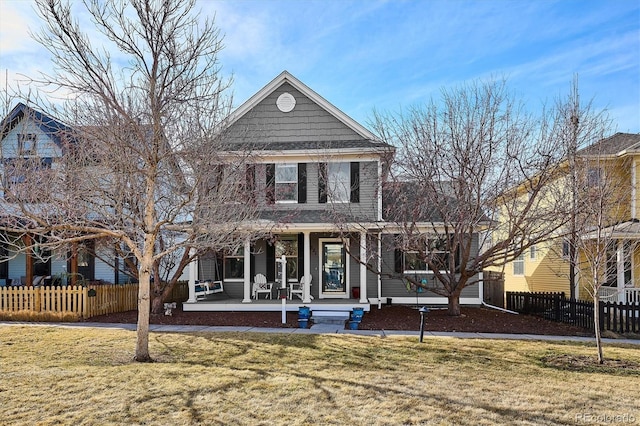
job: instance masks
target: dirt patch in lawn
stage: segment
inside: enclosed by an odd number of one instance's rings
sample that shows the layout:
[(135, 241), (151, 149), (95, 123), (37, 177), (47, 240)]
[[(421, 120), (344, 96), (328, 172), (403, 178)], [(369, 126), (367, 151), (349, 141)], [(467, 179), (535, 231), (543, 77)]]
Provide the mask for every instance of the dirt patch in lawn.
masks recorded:
[[(462, 307), (462, 316), (454, 317), (447, 315), (446, 309), (431, 309), (425, 316), (424, 330), (428, 331), (504, 333), (550, 335), (591, 336), (590, 332), (584, 329), (554, 322), (533, 316), (512, 314), (492, 309), (473, 307)], [(150, 323), (154, 324), (226, 326), (281, 327), (289, 328), (298, 326), (298, 315), (294, 312), (287, 313), (286, 324), (282, 324), (281, 312), (184, 312), (179, 305), (172, 315), (151, 315)], [(415, 306), (395, 306), (383, 306), (381, 310), (375, 306), (371, 306), (371, 311), (365, 313), (359, 328), (365, 330), (397, 330), (416, 331), (420, 329), (420, 314)], [(137, 310), (88, 318), (88, 322), (133, 323), (137, 322)]]
[(550, 356), (541, 358), (543, 365), (563, 370), (567, 370), (581, 372), (595, 372), (611, 374), (626, 375), (640, 375), (640, 363), (629, 360), (619, 359), (610, 359), (605, 357), (602, 364), (598, 363), (596, 356), (563, 354)]

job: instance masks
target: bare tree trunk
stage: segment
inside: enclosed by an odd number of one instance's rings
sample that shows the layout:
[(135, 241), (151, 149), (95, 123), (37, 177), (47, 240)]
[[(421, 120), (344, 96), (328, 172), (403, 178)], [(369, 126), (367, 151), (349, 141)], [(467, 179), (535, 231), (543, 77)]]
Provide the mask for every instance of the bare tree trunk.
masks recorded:
[(603, 365), (604, 361), (602, 343), (601, 337), (600, 322), (600, 318), (599, 303), (600, 299), (598, 294), (596, 290), (593, 299), (594, 317), (594, 321), (595, 339), (597, 348), (598, 358), (598, 363)]
[(137, 332), (136, 350), (134, 359), (139, 362), (147, 362), (151, 361), (148, 344), (149, 340), (150, 301), (150, 273), (149, 269), (142, 266), (139, 275), (138, 309)]
[(460, 299), (460, 292), (461, 291), (457, 290), (448, 296), (448, 308), (447, 312), (449, 316), (460, 316), (461, 312)]

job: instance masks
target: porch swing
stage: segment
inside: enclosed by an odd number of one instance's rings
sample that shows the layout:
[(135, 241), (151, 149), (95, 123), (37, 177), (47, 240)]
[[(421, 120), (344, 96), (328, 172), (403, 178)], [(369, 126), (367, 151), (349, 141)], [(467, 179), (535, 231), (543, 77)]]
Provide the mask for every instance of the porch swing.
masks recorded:
[[(223, 280), (216, 280), (216, 278), (220, 278), (218, 266), (217, 256), (214, 262), (213, 280), (200, 281), (196, 280), (195, 283), (195, 294), (196, 300), (201, 300), (206, 299), (208, 295), (224, 292), (223, 284)], [(198, 262), (198, 276), (202, 276), (202, 266), (201, 262)]]

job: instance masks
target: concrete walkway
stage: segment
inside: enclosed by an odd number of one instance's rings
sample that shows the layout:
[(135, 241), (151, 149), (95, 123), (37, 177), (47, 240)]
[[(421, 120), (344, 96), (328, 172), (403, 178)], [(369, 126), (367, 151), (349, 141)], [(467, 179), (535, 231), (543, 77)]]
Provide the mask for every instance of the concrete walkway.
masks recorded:
[[(239, 326), (205, 326), (183, 325), (158, 325), (150, 324), (150, 332), (241, 332), (264, 333), (301, 334), (345, 334), (386, 337), (399, 336), (412, 336), (419, 337), (419, 331), (375, 330), (346, 330), (340, 325), (318, 324), (308, 329), (294, 328), (270, 328)], [(569, 336), (536, 335), (530, 334), (510, 334), (467, 332), (442, 332), (424, 331), (424, 338), (434, 337), (515, 340), (569, 341), (578, 342), (595, 342), (593, 337)], [(119, 329), (136, 331), (136, 324), (130, 324), (86, 322), (72, 323), (47, 323), (25, 322), (0, 322), (0, 326), (34, 326), (76, 328), (87, 328)], [(610, 344), (623, 344), (640, 345), (640, 340), (628, 339), (618, 339), (602, 338), (603, 343)]]

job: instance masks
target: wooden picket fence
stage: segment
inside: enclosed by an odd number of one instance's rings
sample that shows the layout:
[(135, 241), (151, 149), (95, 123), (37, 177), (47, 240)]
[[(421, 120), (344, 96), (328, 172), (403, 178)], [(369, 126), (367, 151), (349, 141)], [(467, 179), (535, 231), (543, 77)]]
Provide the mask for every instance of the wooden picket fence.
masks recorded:
[[(75, 315), (79, 318), (89, 318), (95, 316), (132, 310), (137, 310), (138, 284), (128, 284), (125, 285), (58, 286), (30, 287), (25, 286), (9, 287), (0, 287), (0, 312), (14, 313), (19, 312), (65, 314)], [(175, 286), (171, 297), (172, 301), (182, 302), (188, 298), (188, 286), (184, 283), (179, 283)]]
[[(571, 300), (566, 298), (565, 293), (541, 293), (519, 292), (506, 292), (507, 309), (526, 314), (539, 315), (551, 320), (594, 330), (594, 307), (592, 301), (578, 300)], [(634, 302), (622, 303), (599, 301), (599, 328), (603, 331), (608, 330), (621, 333), (640, 333), (640, 303)]]

